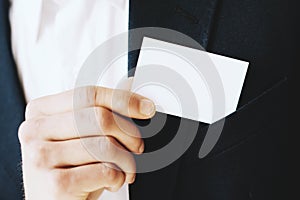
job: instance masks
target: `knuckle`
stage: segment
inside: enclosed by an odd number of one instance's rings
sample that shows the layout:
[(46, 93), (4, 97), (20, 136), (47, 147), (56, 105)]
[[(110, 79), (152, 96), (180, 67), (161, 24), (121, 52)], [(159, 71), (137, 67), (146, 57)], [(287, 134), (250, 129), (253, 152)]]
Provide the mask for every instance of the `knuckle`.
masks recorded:
[(119, 175), (118, 171), (111, 167), (105, 165), (101, 165), (103, 166), (103, 176), (106, 177), (107, 184), (109, 184), (106, 186), (114, 186), (118, 184), (119, 180)]
[(86, 86), (84, 87), (75, 88), (74, 91), (74, 97), (76, 101), (78, 107), (79, 106), (94, 105), (95, 103), (94, 97), (95, 91), (95, 87), (93, 86)]
[(104, 109), (99, 108), (97, 109), (96, 110), (97, 114), (95, 115), (99, 116), (100, 127), (101, 131), (105, 134), (106, 132), (110, 132), (112, 128), (114, 120), (113, 122), (113, 116), (111, 111)]
[(28, 144), (37, 139), (38, 139), (37, 134), (39, 132), (41, 125), (42, 127), (45, 122), (45, 118), (43, 117), (39, 117), (41, 118), (37, 118), (25, 121), (19, 126), (18, 133), (19, 140), (21, 144)]
[(109, 183), (113, 184), (114, 185), (117, 183), (118, 179), (118, 175), (117, 171), (113, 169), (108, 167), (109, 169), (107, 171), (106, 175)]
[(25, 121), (19, 126), (18, 133), (18, 137), (21, 144), (21, 145), (30, 143), (30, 141), (32, 141), (33, 136), (32, 138), (31, 132), (29, 128), (28, 123), (29, 122)]
[(138, 104), (140, 100), (140, 96), (135, 93), (129, 93), (127, 96), (127, 100), (128, 106), (129, 106), (133, 107), (131, 106), (136, 106)]
[(124, 107), (124, 101), (125, 103), (127, 98), (128, 100), (127, 96), (127, 92), (123, 92), (123, 91), (121, 92), (117, 90), (114, 90), (113, 93), (112, 102), (112, 106), (114, 110), (117, 110), (122, 109), (123, 105)]
[(95, 100), (96, 92), (96, 87), (94, 86), (89, 86), (87, 87), (86, 87), (84, 91), (85, 91), (83, 95), (88, 105), (95, 105), (96, 103), (96, 98)]
[(70, 170), (58, 170), (52, 173), (52, 185), (54, 185), (55, 190), (57, 194), (66, 193), (70, 190), (70, 187), (72, 183), (72, 174), (68, 171)]
[(95, 88), (94, 98), (95, 104), (96, 102), (100, 104), (105, 104), (109, 98), (107, 97), (109, 97), (108, 92), (109, 90), (107, 88), (103, 87), (97, 87), (99, 88)]
[(49, 149), (47, 145), (43, 143), (38, 143), (34, 145), (33, 154), (33, 165), (37, 168), (44, 168), (49, 167)]
[(126, 115), (130, 114), (129, 113), (129, 104), (131, 93), (127, 91), (114, 90), (112, 100), (112, 106), (113, 110), (122, 110), (122, 112)]

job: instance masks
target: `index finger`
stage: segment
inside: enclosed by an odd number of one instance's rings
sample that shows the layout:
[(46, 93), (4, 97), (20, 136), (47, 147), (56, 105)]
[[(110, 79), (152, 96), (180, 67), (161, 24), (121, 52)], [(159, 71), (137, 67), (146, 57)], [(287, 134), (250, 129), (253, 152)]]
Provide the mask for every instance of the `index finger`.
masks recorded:
[(152, 117), (155, 113), (155, 106), (153, 102), (149, 99), (140, 95), (124, 90), (116, 90), (108, 88), (95, 86), (87, 86), (78, 88), (65, 92), (36, 99), (32, 101), (27, 105), (26, 112), (26, 119), (29, 119), (43, 115), (51, 115), (59, 113), (69, 112), (73, 110), (78, 110), (83, 108), (94, 107), (104, 107), (122, 115), (132, 118), (143, 119), (148, 119)]

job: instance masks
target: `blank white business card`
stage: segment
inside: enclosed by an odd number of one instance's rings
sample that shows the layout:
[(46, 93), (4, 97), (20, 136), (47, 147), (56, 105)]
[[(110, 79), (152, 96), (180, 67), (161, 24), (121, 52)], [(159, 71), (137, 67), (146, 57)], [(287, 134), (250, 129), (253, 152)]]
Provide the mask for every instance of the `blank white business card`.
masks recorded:
[(131, 90), (152, 100), (155, 102), (157, 111), (160, 112), (210, 124), (236, 111), (249, 63), (247, 62), (210, 53), (204, 51), (145, 37), (143, 41), (139, 57)]

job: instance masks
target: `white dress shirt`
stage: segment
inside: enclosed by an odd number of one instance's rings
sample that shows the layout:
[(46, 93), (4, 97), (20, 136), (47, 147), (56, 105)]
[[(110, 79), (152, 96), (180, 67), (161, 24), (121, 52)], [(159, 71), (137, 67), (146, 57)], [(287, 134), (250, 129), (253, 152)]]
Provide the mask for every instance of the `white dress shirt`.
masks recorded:
[[(27, 0), (11, 0), (12, 4), (10, 12), (10, 19), (12, 31), (12, 43), (13, 53), (16, 63), (27, 101), (40, 97), (65, 91), (74, 88), (77, 75), (83, 63), (91, 52), (99, 45), (114, 35), (127, 31), (129, 15), (128, 0)], [(102, 200), (129, 200), (128, 185), (124, 185), (118, 192), (114, 193), (104, 191), (100, 198)], [(110, 76), (127, 73), (127, 63), (117, 70), (113, 71)]]

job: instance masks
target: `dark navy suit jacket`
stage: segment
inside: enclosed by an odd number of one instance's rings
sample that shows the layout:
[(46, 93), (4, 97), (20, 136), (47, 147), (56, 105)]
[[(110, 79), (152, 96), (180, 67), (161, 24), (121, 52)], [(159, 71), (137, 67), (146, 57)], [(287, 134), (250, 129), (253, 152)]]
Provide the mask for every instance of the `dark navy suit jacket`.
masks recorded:
[[(249, 61), (250, 65), (237, 112), (226, 118), (225, 126), (220, 139), (211, 153), (205, 159), (198, 159), (198, 153), (205, 134), (206, 125), (201, 126), (192, 145), (181, 158), (166, 168), (154, 172), (138, 175), (135, 184), (130, 187), (130, 195), (133, 200), (142, 199), (201, 199), (206, 200), (241, 199), (276, 199), (287, 198), (285, 183), (288, 169), (287, 162), (287, 149), (289, 140), (287, 132), (287, 76), (289, 69), (293, 63), (289, 55), (292, 50), (293, 33), (288, 24), (289, 20), (287, 1), (272, 0), (144, 0), (131, 0), (129, 28), (148, 27), (162, 27), (176, 30), (188, 35), (198, 42), (208, 51), (219, 54)], [(25, 102), (11, 50), (9, 16), (9, 0), (0, 0), (0, 199), (22, 199), (23, 194), (21, 169), (20, 146), (17, 137), (18, 126), (24, 119)], [(157, 148), (171, 139), (174, 126), (178, 122), (178, 118), (168, 116), (168, 122), (165, 128), (156, 136), (146, 140), (146, 151)], [(136, 58), (134, 55), (130, 60), (134, 63)]]

